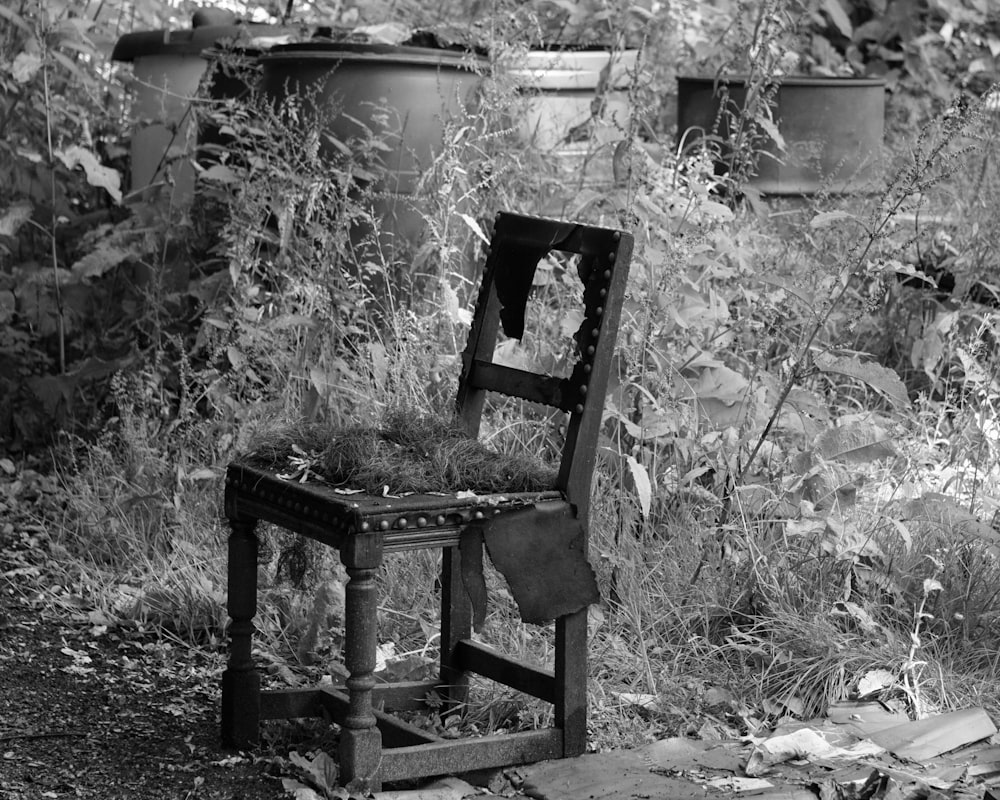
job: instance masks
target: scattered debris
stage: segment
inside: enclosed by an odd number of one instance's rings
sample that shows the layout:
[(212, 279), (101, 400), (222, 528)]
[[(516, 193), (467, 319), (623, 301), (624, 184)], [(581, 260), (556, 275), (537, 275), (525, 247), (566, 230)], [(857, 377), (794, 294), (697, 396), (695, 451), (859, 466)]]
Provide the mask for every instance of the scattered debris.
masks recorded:
[(669, 797), (673, 800), (708, 797), (739, 796), (761, 800), (947, 800), (998, 800), (1000, 796), (1000, 744), (991, 741), (998, 729), (982, 708), (965, 709), (910, 722), (896, 706), (875, 702), (842, 702), (831, 707), (825, 719), (781, 724), (769, 737), (724, 741), (710, 741), (673, 737), (633, 750), (584, 755), (574, 759), (541, 763), (521, 769), (526, 794), (539, 800)]
[(876, 756), (886, 749), (867, 740), (859, 740), (848, 747), (840, 747), (830, 742), (821, 731), (813, 728), (801, 728), (790, 733), (772, 736), (755, 745), (744, 769), (747, 776), (755, 777), (767, 773), (773, 765), (795, 760), (830, 764), (848, 761), (856, 761), (862, 758)]
[(997, 728), (982, 708), (972, 708), (905, 723), (901, 725), (876, 732), (871, 738), (898, 758), (918, 762), (926, 760), (991, 736), (997, 732)]

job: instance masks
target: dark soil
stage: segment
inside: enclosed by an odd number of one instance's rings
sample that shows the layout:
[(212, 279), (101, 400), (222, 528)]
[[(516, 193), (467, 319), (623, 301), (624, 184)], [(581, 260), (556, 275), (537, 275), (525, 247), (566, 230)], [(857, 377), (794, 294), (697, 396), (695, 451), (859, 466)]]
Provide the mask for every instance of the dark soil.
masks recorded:
[(220, 656), (162, 642), (135, 632), (127, 637), (75, 619), (76, 614), (54, 613), (50, 598), (25, 592), (23, 583), (6, 575), (0, 582), (3, 599), (0, 626), (0, 798), (179, 798), (263, 800), (285, 796), (279, 778), (267, 774), (274, 761), (254, 759), (220, 749), (218, 730)]
[(56, 557), (51, 551), (42, 520), (58, 501), (49, 479), (28, 470), (17, 478), (0, 473), (0, 798), (14, 800), (41, 798), (142, 798), (198, 800), (269, 800), (286, 796), (280, 777), (294, 774), (275, 746), (257, 756), (223, 751), (219, 737), (219, 679), (225, 663), (219, 642), (197, 648), (134, 624), (117, 626), (102, 618), (75, 592), (58, 584)]
[[(108, 620), (88, 597), (88, 578), (81, 574), (68, 579), (60, 565), (59, 546), (51, 543), (44, 520), (59, 519), (62, 497), (54, 479), (26, 468), (15, 476), (8, 460), (0, 459), (0, 800), (71, 798), (183, 800), (275, 800), (288, 797), (283, 781), (301, 797), (348, 797), (326, 777), (318, 783), (309, 765), (326, 753), (336, 755), (336, 728), (320, 720), (273, 721), (262, 729), (263, 744), (252, 754), (224, 750), (220, 744), (220, 680), (226, 663), (221, 633), (199, 644), (173, 636), (169, 631), (134, 620)], [(514, 793), (500, 773), (482, 779), (509, 795)]]

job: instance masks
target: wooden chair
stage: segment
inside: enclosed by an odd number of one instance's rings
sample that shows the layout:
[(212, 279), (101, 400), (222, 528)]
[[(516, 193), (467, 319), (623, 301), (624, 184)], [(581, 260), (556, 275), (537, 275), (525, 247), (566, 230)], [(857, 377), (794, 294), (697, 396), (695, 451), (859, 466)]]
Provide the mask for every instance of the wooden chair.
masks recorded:
[[(345, 496), (320, 483), (295, 483), (241, 463), (231, 463), (226, 477), (225, 512), (231, 526), (228, 567), (229, 661), (222, 679), (222, 736), (226, 745), (244, 748), (256, 743), (261, 720), (326, 715), (340, 726), (339, 763), (344, 784), (376, 790), (384, 782), (579, 755), (586, 747), (587, 654), (587, 605), (597, 588), (585, 559), (591, 482), (604, 401), (632, 249), (632, 235), (617, 230), (502, 213), (497, 216), (478, 300), (463, 360), (457, 399), (457, 412), (471, 435), (477, 435), (487, 391), (548, 405), (569, 414), (558, 476), (551, 490), (536, 493), (463, 496), (417, 495), (397, 498), (360, 494)], [(258, 545), (254, 529), (261, 519), (336, 548), (347, 571), (344, 660), (349, 675), (344, 686), (264, 691), (250, 653), (256, 597)], [(440, 674), (437, 681), (379, 684), (375, 676), (377, 594), (375, 577), (386, 553), (428, 548), (442, 548)], [(568, 378), (541, 375), (493, 363), (500, 323), (509, 337), (522, 338), (525, 306), (538, 262), (552, 250), (577, 255), (584, 319), (576, 335), (576, 361)], [(442, 740), (385, 712), (419, 708), (434, 689), (451, 702), (464, 702), (471, 672), (554, 704), (554, 727), (514, 734)], [(484, 540), (496, 565), (507, 575), (525, 620), (555, 619), (555, 671), (521, 663), (472, 640), (472, 594)]]

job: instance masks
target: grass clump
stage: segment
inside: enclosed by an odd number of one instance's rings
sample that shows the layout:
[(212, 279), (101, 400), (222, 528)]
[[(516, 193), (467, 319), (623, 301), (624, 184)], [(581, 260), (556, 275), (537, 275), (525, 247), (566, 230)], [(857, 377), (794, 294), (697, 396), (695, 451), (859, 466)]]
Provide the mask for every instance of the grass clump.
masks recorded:
[(398, 409), (387, 413), (380, 427), (354, 426), (332, 427), (320, 424), (296, 423), (276, 427), (259, 436), (253, 450), (243, 456), (242, 460), (249, 465), (293, 475), (297, 479), (319, 479), (325, 482), (377, 494), (387, 491), (394, 494), (469, 491), (487, 493), (543, 491), (554, 488), (556, 469), (535, 457), (522, 453), (498, 453), (469, 435), (455, 417), (440, 417)]

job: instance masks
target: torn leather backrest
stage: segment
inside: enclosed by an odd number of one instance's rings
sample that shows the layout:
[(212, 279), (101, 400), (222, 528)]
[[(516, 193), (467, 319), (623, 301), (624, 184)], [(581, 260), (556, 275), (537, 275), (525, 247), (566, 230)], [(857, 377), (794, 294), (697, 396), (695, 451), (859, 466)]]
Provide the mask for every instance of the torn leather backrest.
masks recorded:
[(498, 270), (495, 281), (497, 297), (501, 304), (500, 318), (504, 333), (509, 337), (520, 340), (524, 335), (525, 313), (527, 301), (538, 264), (542, 258), (554, 249), (559, 249), (559, 244), (566, 241), (578, 227), (575, 223), (559, 223), (552, 221), (540, 221), (533, 226), (531, 220), (518, 219), (509, 224), (518, 226), (516, 231), (497, 237), (495, 242), (497, 262), (505, 265), (504, 269)]
[(463, 580), (473, 605), (474, 623), (479, 627), (485, 618), (486, 590), (482, 572), (481, 543), (485, 546), (494, 565), (507, 581), (523, 621), (538, 624), (578, 611), (600, 599), (595, 574), (585, 555), (585, 533), (582, 523), (573, 514), (569, 505), (561, 501), (553, 501), (506, 512), (467, 527), (461, 536), (460, 545)]
[(548, 246), (535, 246), (518, 242), (505, 241), (502, 245), (501, 258), (511, 266), (498, 272), (495, 282), (497, 296), (501, 304), (500, 319), (504, 332), (508, 337), (520, 340), (524, 335), (526, 305), (538, 263), (549, 251)]

